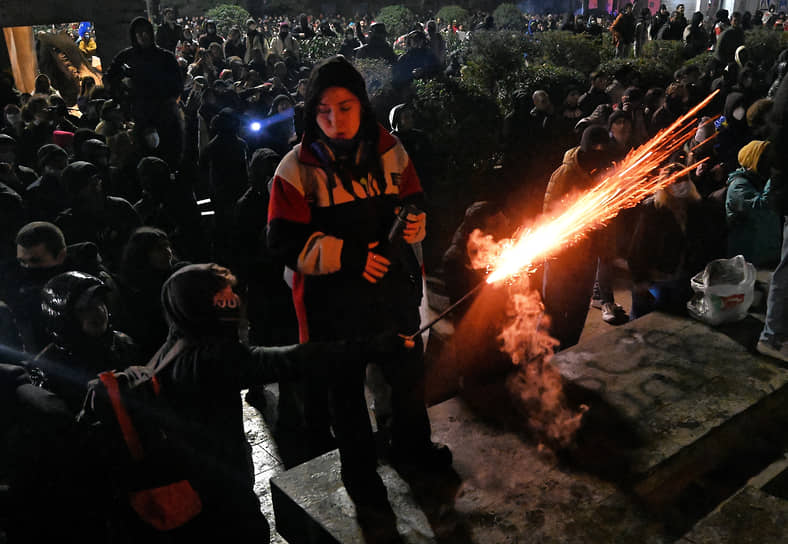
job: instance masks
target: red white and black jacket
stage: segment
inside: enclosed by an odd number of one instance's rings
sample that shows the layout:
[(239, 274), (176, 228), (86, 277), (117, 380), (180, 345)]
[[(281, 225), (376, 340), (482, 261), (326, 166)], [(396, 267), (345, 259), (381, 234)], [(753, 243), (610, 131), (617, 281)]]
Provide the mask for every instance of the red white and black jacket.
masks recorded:
[[(284, 157), (277, 170), (272, 184), (268, 215), (268, 245), (273, 254), (280, 256), (294, 272), (293, 293), (302, 341), (376, 332), (382, 325), (381, 308), (370, 311), (377, 304), (413, 306), (408, 294), (419, 271), (412, 249), (403, 242), (397, 249), (384, 247), (389, 230), (395, 218), (395, 208), (411, 201), (421, 208), (422, 189), (412, 162), (398, 139), (379, 126), (378, 151), (383, 180), (371, 172), (353, 177), (351, 183), (343, 183), (332, 167), (334, 158), (329, 147), (321, 142), (299, 144)], [(374, 285), (361, 278), (371, 242), (382, 243), (377, 252), (391, 251), (392, 267), (382, 281)], [(418, 298), (422, 280), (418, 277)], [(357, 153), (364, 153), (361, 143)], [(318, 336), (314, 335), (315, 329), (320, 329)]]

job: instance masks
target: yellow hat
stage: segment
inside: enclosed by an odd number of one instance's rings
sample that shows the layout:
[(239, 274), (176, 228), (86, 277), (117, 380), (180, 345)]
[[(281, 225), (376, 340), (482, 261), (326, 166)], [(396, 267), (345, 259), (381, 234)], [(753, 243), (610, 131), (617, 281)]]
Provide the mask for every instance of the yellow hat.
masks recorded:
[(753, 140), (741, 149), (738, 154), (738, 161), (741, 166), (749, 170), (756, 170), (761, 157), (770, 142), (767, 141), (757, 140)]

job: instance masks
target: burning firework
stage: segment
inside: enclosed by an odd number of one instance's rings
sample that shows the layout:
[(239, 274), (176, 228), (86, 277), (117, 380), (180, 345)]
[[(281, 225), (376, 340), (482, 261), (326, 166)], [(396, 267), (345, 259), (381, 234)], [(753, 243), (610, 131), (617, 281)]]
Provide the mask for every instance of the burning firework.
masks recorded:
[(668, 176), (657, 176), (653, 174), (674, 152), (682, 148), (686, 141), (691, 138), (695, 130), (694, 116), (711, 101), (719, 91), (715, 91), (694, 108), (645, 144), (629, 153), (608, 177), (591, 189), (564, 203), (563, 211), (556, 216), (545, 216), (533, 226), (523, 230), (515, 239), (499, 245), (499, 250), (482, 254), (491, 259), (486, 264), (492, 271), (485, 281), (491, 284), (528, 270), (540, 259), (551, 255), (576, 242), (591, 231), (604, 225), (625, 209), (635, 206), (645, 198), (666, 187), (699, 165), (701, 161)]

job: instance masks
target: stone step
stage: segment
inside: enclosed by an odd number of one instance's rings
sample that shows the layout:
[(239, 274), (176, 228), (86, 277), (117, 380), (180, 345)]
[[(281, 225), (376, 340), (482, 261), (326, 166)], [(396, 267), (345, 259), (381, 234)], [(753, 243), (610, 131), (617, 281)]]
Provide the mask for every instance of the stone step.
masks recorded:
[[(783, 429), (788, 408), (788, 369), (754, 353), (718, 330), (687, 319), (651, 314), (558, 354), (553, 360), (566, 382), (566, 391), (572, 403), (586, 402), (590, 407), (574, 445), (556, 457), (527, 435), (503, 384), (488, 384), (478, 390), (465, 387), (466, 400), (455, 398), (429, 408), (434, 440), (449, 444), (454, 454), (453, 473), (403, 477), (387, 465), (380, 468), (404, 542), (500, 543), (505, 542), (669, 542), (678, 538), (750, 477), (770, 462), (769, 449), (775, 442), (770, 431)], [(338, 455), (333, 452), (274, 477), (271, 482), (277, 529), (291, 544), (322, 542), (363, 542), (353, 506), (340, 481)], [(745, 480), (726, 481), (725, 467), (740, 452), (754, 451), (753, 464), (738, 470)], [(700, 507), (687, 507), (688, 489), (710, 496)], [(718, 489), (707, 482), (716, 469), (721, 473)]]
[(785, 457), (771, 465), (699, 522), (675, 544), (762, 544), (784, 542), (788, 540), (788, 458)]

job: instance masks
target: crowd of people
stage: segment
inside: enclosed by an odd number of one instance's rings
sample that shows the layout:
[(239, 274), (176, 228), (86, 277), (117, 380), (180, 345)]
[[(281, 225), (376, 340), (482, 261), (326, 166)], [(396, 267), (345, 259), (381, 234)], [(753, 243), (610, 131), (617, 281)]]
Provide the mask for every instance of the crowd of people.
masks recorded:
[[(412, 101), (415, 79), (461, 77), (460, 58), (446, 49), (449, 41), (496, 29), (492, 16), (481, 16), (468, 32), (454, 21), (429, 20), (400, 37), (389, 35), (384, 23), (335, 17), (252, 18), (221, 36), (214, 20), (181, 18), (169, 7), (157, 27), (141, 16), (130, 23), (130, 46), (114, 57), (100, 85), (85, 77), (73, 111), (42, 73), (32, 94), (17, 92), (9, 75), (0, 75), (0, 378), (4, 416), (0, 502), (14, 506), (0, 520), (10, 542), (47, 540), (68, 533), (99, 541), (131, 535), (127, 513), (115, 514), (110, 488), (77, 485), (95, 469), (77, 421), (89, 382), (101, 372), (147, 364), (156, 372), (179, 423), (169, 430), (185, 444), (187, 475), (202, 497), (202, 513), (172, 534), (174, 538), (267, 538), (268, 526), (253, 491), (250, 448), (243, 431), (239, 391), (246, 389), (249, 403), (264, 404), (263, 384), (277, 381), (281, 388), (277, 437), (294, 439), (292, 465), (339, 447), (343, 481), (372, 540), (396, 542), (396, 524), (376, 468), (378, 453), (364, 395), (368, 364), (375, 362), (391, 389), (390, 405), (376, 412), (378, 431), (388, 438), (384, 455), (399, 467), (432, 472), (451, 465), (451, 451), (431, 441), (424, 397), (424, 362), (419, 327), (425, 237), (433, 171), (429, 127), (419, 127)], [(541, 294), (561, 350), (577, 344), (591, 303), (601, 307), (604, 320), (615, 325), (656, 310), (682, 314), (691, 295), (689, 279), (712, 259), (741, 254), (758, 267), (774, 269), (759, 352), (788, 361), (786, 299), (785, 146), (788, 49), (769, 67), (749, 57), (743, 35), (752, 25), (782, 30), (783, 13), (717, 14), (712, 27), (699, 12), (687, 22), (682, 4), (670, 15), (663, 5), (655, 15), (626, 6), (615, 18), (526, 16), (524, 31), (612, 32), (618, 57), (634, 56), (651, 39), (684, 40), (687, 56), (712, 49), (708, 65), (682, 68), (660, 87), (642, 88), (637, 71), (627, 64), (613, 74), (589, 73), (588, 89), (565, 89), (560, 104), (543, 89), (518, 90), (504, 124), (501, 175), (511, 181), (510, 192), (490, 201), (473, 203), (443, 257), (441, 273), (451, 297), (458, 300), (481, 276), (470, 267), (474, 228), (505, 238), (514, 228), (504, 203), (526, 194), (530, 209), (558, 214), (571, 194), (592, 187), (629, 152), (672, 123), (715, 89), (720, 94), (698, 114), (695, 136), (654, 176), (670, 176), (700, 164), (604, 228), (544, 264)], [(376, 59), (390, 66), (394, 109), (382, 111), (371, 99), (354, 59)], [(312, 64), (299, 44), (319, 35), (343, 37), (336, 55)], [(614, 262), (627, 262), (633, 301), (629, 314), (613, 299)], [(80, 39), (89, 50), (92, 39), (86, 31)], [(43, 514), (57, 523), (34, 523)]]

